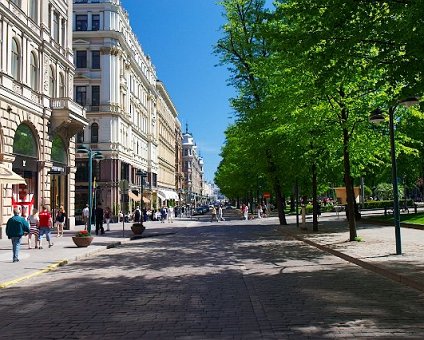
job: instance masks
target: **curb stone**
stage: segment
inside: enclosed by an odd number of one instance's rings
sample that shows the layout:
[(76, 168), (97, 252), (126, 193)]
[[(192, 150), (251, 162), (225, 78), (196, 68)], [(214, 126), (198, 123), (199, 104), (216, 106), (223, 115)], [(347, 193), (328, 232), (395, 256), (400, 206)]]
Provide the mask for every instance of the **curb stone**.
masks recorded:
[(21, 282), (32, 278), (48, 272), (54, 271), (60, 267), (62, 267), (73, 262), (77, 262), (77, 261), (91, 257), (108, 249), (115, 248), (123, 244), (123, 243), (127, 243), (130, 241), (126, 240), (124, 241), (113, 242), (109, 244), (104, 248), (94, 250), (86, 253), (82, 255), (78, 255), (70, 259), (64, 259), (49, 265), (42, 269), (37, 270), (27, 275), (8, 281), (4, 282), (0, 282), (0, 289), (8, 288)]
[(424, 292), (424, 284), (418, 282), (403, 275), (396, 273), (392, 271), (370, 263), (361, 260), (336, 250), (330, 248), (326, 246), (307, 239), (287, 231), (280, 230), (281, 233), (312, 246), (345, 260), (346, 261), (354, 264), (380, 275), (392, 280), (420, 291)]

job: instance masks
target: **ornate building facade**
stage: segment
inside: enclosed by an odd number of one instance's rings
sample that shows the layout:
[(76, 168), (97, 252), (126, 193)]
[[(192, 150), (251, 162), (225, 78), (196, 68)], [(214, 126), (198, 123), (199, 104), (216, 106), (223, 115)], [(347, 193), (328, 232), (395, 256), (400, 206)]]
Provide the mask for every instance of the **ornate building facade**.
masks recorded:
[(188, 131), (188, 127), (186, 127), (186, 131), (183, 135), (182, 147), (183, 157), (183, 165), (184, 181), (183, 188), (187, 205), (196, 206), (202, 202), (203, 196), (203, 164), (204, 166), (203, 158), (199, 155), (197, 146), (195, 142), (192, 134)]
[(10, 0), (1, 0), (0, 5), (0, 42), (1, 46), (0, 71), (0, 158), (1, 166), (13, 171), (25, 179), (25, 184), (14, 185), (8, 184), (1, 184), (2, 198), (0, 206), (2, 226), (11, 215), (13, 206), (21, 206), (28, 213), (30, 209), (47, 203), (54, 210), (63, 205), (69, 217), (67, 226), (72, 227), (74, 223), (75, 153), (74, 135), (86, 126), (87, 122), (84, 109), (73, 101), (74, 57), (72, 47), (72, 1)]
[[(128, 211), (133, 209), (140, 199), (138, 193), (142, 179), (136, 174), (140, 169), (148, 174), (144, 187), (144, 201), (151, 207), (157, 207), (168, 194), (175, 195), (175, 156), (173, 148), (175, 142), (174, 135), (177, 112), (163, 84), (157, 80), (155, 68), (151, 60), (144, 52), (131, 28), (128, 14), (123, 8), (119, 0), (88, 1), (74, 1), (74, 28), (73, 45), (76, 58), (75, 100), (87, 108), (87, 117), (90, 122), (89, 127), (77, 138), (79, 143), (101, 152), (105, 158), (95, 165), (96, 198), (104, 207), (110, 206), (115, 214), (120, 210)], [(77, 161), (77, 194), (82, 204), (87, 202), (88, 189), (87, 158), (80, 157)], [(121, 190), (119, 184), (124, 180), (129, 183), (129, 191)]]
[(158, 151), (159, 170), (158, 181), (158, 197), (159, 199), (158, 206), (162, 206), (163, 204), (172, 205), (176, 205), (179, 200), (178, 189), (178, 183), (176, 180), (176, 172), (178, 171), (176, 161), (176, 140), (179, 138), (175, 132), (179, 123), (178, 118), (178, 113), (163, 83), (158, 80), (157, 83), (157, 90), (158, 94), (157, 103), (158, 127), (159, 144)]

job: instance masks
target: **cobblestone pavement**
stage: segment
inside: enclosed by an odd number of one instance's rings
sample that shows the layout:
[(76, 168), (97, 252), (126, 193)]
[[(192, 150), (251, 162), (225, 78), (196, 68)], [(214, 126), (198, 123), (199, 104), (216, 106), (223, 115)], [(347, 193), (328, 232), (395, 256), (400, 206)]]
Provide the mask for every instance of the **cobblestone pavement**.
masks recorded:
[(275, 226), (238, 222), (216, 224), (206, 223), (182, 229), (177, 234), (139, 240), (115, 248), (12, 287), (0, 291), (0, 339), (7, 339), (186, 339), (243, 339), (370, 338), (422, 339), (424, 335), (424, 295), (413, 289), (403, 286), (297, 241), (283, 238)]

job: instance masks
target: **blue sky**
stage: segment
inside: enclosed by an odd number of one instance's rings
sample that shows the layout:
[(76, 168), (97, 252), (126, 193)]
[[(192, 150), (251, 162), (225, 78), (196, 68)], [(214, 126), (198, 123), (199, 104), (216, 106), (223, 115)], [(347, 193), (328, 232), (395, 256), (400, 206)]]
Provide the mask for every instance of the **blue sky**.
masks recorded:
[(205, 162), (205, 178), (211, 182), (220, 160), (219, 153), (224, 140), (224, 131), (231, 121), (232, 111), (229, 105), (229, 98), (235, 95), (234, 89), (227, 86), (228, 73), (225, 67), (215, 67), (219, 60), (213, 53), (213, 47), (221, 35), (219, 30), (224, 21), (221, 14), (222, 8), (218, 5), (216, 0), (155, 0), (151, 1), (129, 0), (122, 0), (122, 4), (129, 14), (131, 25), (141, 44), (146, 54), (150, 55), (157, 71), (158, 78), (164, 82), (171, 97), (179, 113), (184, 130), (187, 122), (196, 140)]

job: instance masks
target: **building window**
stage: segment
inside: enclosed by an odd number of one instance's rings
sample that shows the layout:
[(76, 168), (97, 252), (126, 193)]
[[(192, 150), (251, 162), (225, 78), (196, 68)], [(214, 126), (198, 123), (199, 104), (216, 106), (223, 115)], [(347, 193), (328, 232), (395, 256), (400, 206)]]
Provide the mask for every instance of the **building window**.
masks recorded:
[(66, 20), (62, 20), (61, 33), (61, 46), (64, 47), (65, 47), (66, 43), (66, 36), (67, 26), (67, 22)]
[(56, 82), (55, 71), (53, 66), (50, 66), (49, 71), (49, 95), (51, 98), (55, 97), (56, 91)]
[(75, 101), (82, 106), (86, 106), (86, 86), (76, 86), (75, 97)]
[(92, 17), (92, 31), (96, 31), (100, 30), (100, 15), (98, 14), (93, 14)]
[(28, 2), (28, 9), (29, 17), (35, 22), (37, 22), (38, 16), (38, 0), (32, 0)]
[(65, 78), (63, 73), (60, 73), (59, 76), (59, 96), (60, 98), (64, 98), (65, 96)]
[(76, 51), (76, 68), (87, 68), (87, 51)]
[(98, 50), (94, 51), (92, 51), (92, 69), (100, 69), (100, 51)]
[(84, 130), (82, 130), (78, 132), (76, 136), (76, 143), (84, 143)]
[(19, 80), (20, 76), (20, 60), (21, 60), (20, 56), (20, 52), (18, 43), (16, 39), (12, 39), (11, 61), (11, 72), (12, 76), (15, 80)]
[(87, 31), (88, 21), (88, 16), (86, 15), (76, 15), (76, 31)]
[(52, 35), (54, 40), (58, 43), (59, 43), (59, 22), (60, 18), (59, 17), (59, 13), (55, 12), (53, 14), (53, 30)]
[(31, 53), (30, 68), (30, 81), (31, 89), (35, 91), (37, 91), (38, 87), (38, 71), (37, 58), (34, 52)]
[(93, 123), (91, 126), (91, 143), (98, 143), (98, 137), (99, 127), (97, 123)]
[(12, 0), (10, 1), (16, 5), (16, 6), (21, 7), (21, 0)]
[(99, 106), (100, 104), (100, 86), (92, 86), (92, 106)]

